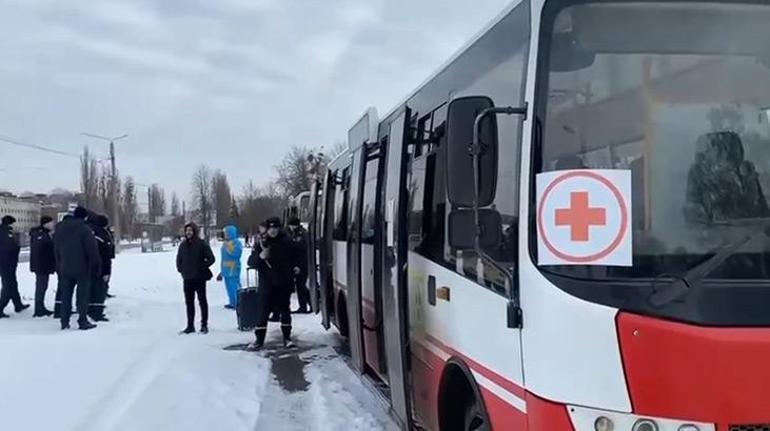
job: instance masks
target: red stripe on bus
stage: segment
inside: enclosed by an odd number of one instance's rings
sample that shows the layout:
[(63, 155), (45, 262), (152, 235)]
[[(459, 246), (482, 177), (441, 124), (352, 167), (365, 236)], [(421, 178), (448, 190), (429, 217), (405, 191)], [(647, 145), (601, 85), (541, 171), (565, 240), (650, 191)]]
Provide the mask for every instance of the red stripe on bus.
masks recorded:
[(533, 431), (573, 431), (575, 430), (565, 405), (552, 402), (536, 396), (530, 393), (526, 394), (528, 427), (526, 428)]
[[(426, 334), (426, 339), (448, 353), (462, 358), (467, 364), (472, 369), (496, 384), (522, 399), (526, 397), (526, 392), (524, 388), (500, 375), (476, 361), (464, 354), (448, 346), (439, 340), (429, 334)], [(511, 358), (512, 362), (518, 358)]]
[[(437, 354), (421, 343), (417, 342), (412, 354), (417, 360), (413, 360), (414, 396), (418, 415), (422, 421), (427, 421), (428, 429), (438, 429), (438, 391), (446, 362)], [(523, 412), (485, 387), (478, 386), (490, 421), (491, 429), (500, 430), (521, 430), (526, 429), (527, 415)]]
[(481, 392), (492, 429), (497, 430), (522, 430), (526, 429), (527, 421), (527, 414), (521, 411), (486, 388), (480, 387)]

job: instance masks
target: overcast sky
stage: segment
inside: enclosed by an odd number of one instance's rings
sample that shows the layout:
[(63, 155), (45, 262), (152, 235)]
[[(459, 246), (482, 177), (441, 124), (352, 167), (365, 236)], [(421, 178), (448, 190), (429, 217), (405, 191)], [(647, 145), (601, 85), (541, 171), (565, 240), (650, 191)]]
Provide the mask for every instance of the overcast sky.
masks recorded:
[[(372, 104), (384, 115), (506, 6), (508, 0), (86, 0), (0, 0), (0, 135), (77, 154), (87, 143), (99, 157), (107, 157), (107, 145), (78, 135), (81, 131), (105, 135), (131, 135), (117, 145), (120, 174), (133, 176), (138, 183), (159, 183), (187, 198), (192, 170), (201, 162), (226, 171), (236, 192), (250, 179), (261, 185), (274, 176), (274, 167), (291, 144), (328, 147), (345, 138), (348, 127)], [(78, 160), (0, 143), (0, 190), (47, 192), (55, 186), (78, 190)]]

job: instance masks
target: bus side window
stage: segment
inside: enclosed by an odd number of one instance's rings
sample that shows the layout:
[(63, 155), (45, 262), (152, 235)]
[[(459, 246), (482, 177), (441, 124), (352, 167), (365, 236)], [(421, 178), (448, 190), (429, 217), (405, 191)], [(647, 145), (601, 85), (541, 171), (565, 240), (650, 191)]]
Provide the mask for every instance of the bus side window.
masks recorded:
[(349, 168), (345, 168), (337, 179), (335, 187), (335, 200), (334, 223), (333, 239), (337, 241), (347, 241), (348, 211), (348, 206), (350, 174)]

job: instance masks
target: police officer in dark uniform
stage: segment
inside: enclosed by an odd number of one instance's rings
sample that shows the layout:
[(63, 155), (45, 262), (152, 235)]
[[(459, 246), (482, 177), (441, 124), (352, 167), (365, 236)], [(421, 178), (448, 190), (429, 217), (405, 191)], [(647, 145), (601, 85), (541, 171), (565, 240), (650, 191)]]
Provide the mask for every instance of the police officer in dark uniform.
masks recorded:
[(86, 225), (85, 220), (89, 213), (84, 207), (79, 207), (74, 210), (73, 217), (63, 220), (56, 228), (56, 233), (54, 237), (54, 248), (58, 278), (58, 288), (61, 292), (61, 326), (62, 330), (70, 328), (70, 318), (73, 293), (77, 285), (77, 304), (79, 329), (84, 330), (94, 329), (96, 325), (90, 322), (87, 316), (90, 299), (91, 281), (94, 274), (99, 274), (101, 263), (96, 239), (90, 228)]
[(44, 317), (49, 316), (53, 313), (45, 307), (45, 296), (49, 283), (50, 275), (55, 273), (56, 268), (52, 232), (54, 227), (54, 223), (52, 218), (48, 216), (43, 216), (40, 221), (40, 225), (32, 229), (29, 234), (30, 238), (30, 259), (29, 263), (30, 271), (35, 274), (36, 278), (34, 317)]
[(295, 244), (300, 255), (298, 262), (299, 272), (294, 278), (294, 287), (297, 294), (298, 309), (293, 312), (304, 314), (310, 313), (310, 293), (307, 286), (308, 272), (308, 260), (306, 255), (307, 251), (307, 231), (301, 225), (299, 218), (294, 217), (289, 220), (288, 226), (289, 230), (288, 232)]
[(291, 337), (292, 323), (290, 305), (293, 279), (300, 271), (299, 265), (300, 254), (295, 243), (281, 228), (281, 220), (277, 217), (272, 217), (266, 221), (267, 232), (264, 236), (260, 237), (249, 260), (249, 266), (257, 269), (259, 273), (260, 284), (259, 288), (260, 296), (255, 342), (249, 345), (249, 349), (254, 350), (260, 349), (264, 345), (267, 329), (268, 315), (275, 306), (280, 318), (284, 347), (294, 347)]
[(0, 220), (0, 281), (3, 285), (0, 289), (0, 318), (9, 317), (4, 312), (5, 307), (12, 301), (16, 312), (19, 313), (30, 306), (22, 303), (18, 288), (18, 284), (16, 272), (18, 265), (20, 250), (20, 246), (19, 241), (13, 230), (12, 225), (17, 221), (13, 216), (7, 215)]
[(109, 320), (104, 314), (108, 288), (108, 284), (111, 276), (112, 266), (112, 261), (115, 256), (115, 248), (112, 235), (108, 228), (109, 226), (109, 219), (103, 215), (95, 215), (89, 218), (89, 225), (93, 232), (97, 243), (101, 264), (101, 271), (93, 276), (91, 283), (91, 297), (88, 310), (88, 314), (94, 321), (101, 322), (108, 322)]

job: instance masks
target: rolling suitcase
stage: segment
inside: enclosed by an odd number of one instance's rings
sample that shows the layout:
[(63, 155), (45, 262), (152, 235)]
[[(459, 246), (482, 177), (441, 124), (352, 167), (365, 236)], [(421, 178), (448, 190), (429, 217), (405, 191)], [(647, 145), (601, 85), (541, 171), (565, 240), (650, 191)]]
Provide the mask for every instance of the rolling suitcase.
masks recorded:
[(239, 291), (239, 296), (237, 312), (238, 325), (238, 329), (242, 331), (250, 331), (255, 329), (257, 325), (258, 304), (260, 299), (258, 290), (257, 281), (256, 270), (252, 269), (247, 269), (246, 274), (246, 286)]

